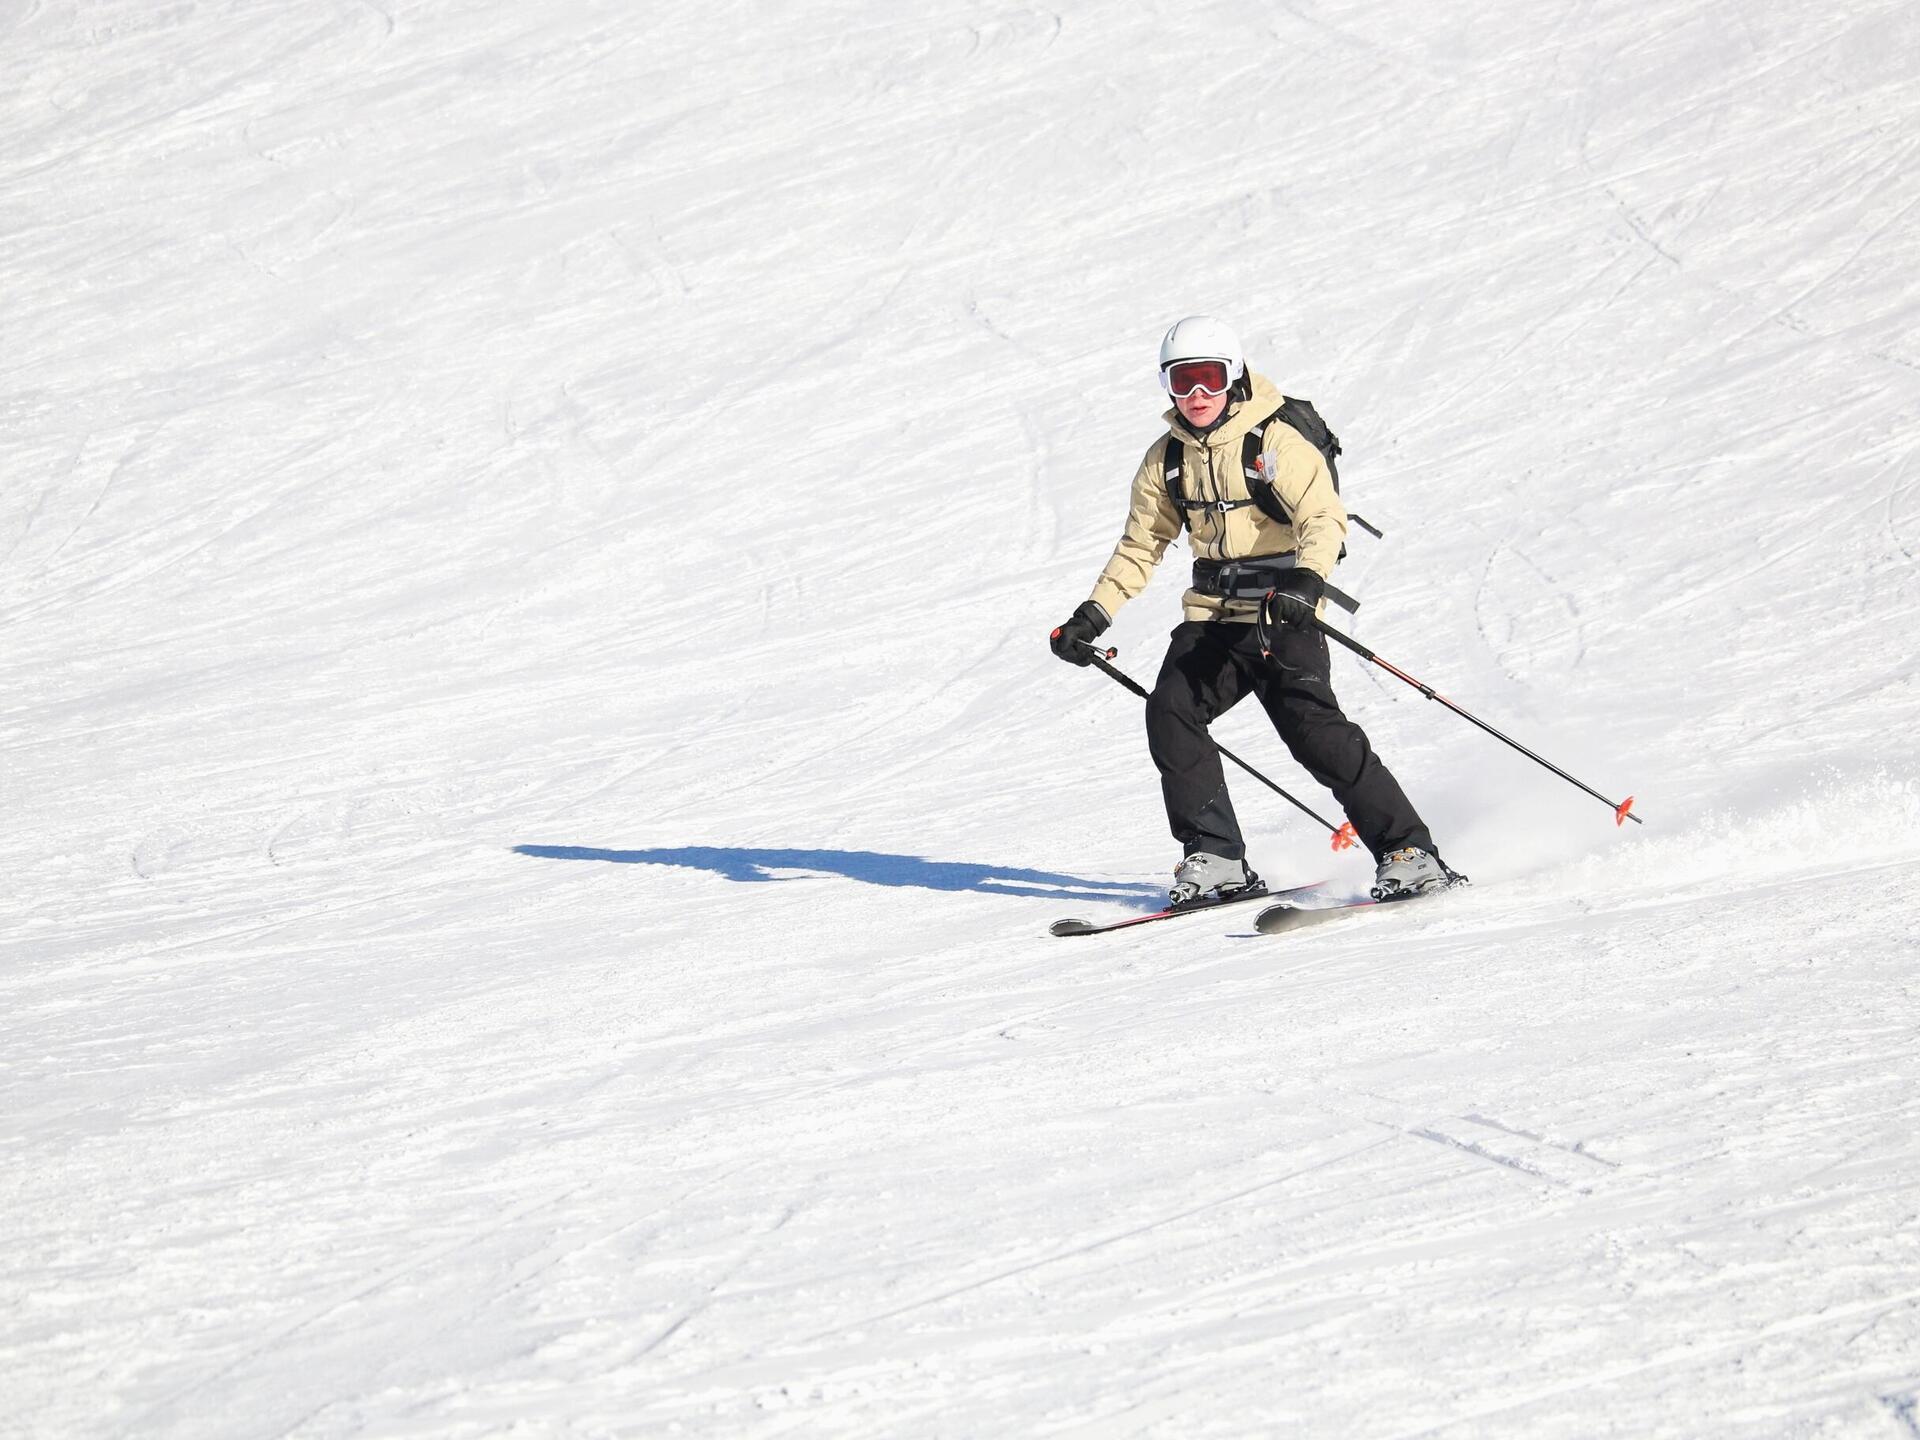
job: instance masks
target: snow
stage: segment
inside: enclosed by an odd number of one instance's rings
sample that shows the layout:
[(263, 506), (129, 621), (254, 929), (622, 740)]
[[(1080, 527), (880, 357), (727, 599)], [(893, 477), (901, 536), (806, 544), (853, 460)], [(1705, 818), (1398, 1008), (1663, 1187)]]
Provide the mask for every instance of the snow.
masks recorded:
[[(0, 806), (0, 1434), (27, 1436), (1920, 1436), (1920, 931), (1903, 890), (1920, 856), (1920, 466), (1919, 11), (1891, 0), (1848, 5), (1380, 4), (623, 6), (599, 0), (252, 3), (17, 0), (0, 6)], [(1107, 555), (1161, 403), (1150, 366), (1164, 324), (1199, 309), (1236, 320), (1260, 370), (1316, 402), (1345, 439), (1348, 498), (1386, 531), (1341, 568), (1366, 644), (1646, 816), (1639, 830), (1349, 655), (1334, 678), (1474, 889), (1273, 939), (1228, 916), (1060, 941), (1048, 921), (1149, 905), (1173, 864), (1133, 697), (1044, 649)], [(1367, 871), (1245, 778), (1235, 788), (1264, 874), (1360, 887)], [(1107, 637), (1144, 680), (1178, 611), (1180, 551)], [(1251, 706), (1219, 722), (1222, 741), (1320, 803)]]

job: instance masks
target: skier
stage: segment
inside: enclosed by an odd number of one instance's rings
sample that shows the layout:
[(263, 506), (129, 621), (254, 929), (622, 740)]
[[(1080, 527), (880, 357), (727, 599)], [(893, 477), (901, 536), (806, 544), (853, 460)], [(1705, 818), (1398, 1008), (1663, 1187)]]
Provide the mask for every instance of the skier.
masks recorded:
[[(1171, 904), (1222, 898), (1257, 884), (1208, 725), (1250, 692), (1258, 699), (1295, 760), (1334, 795), (1378, 865), (1372, 895), (1384, 899), (1445, 887), (1459, 879), (1443, 862), (1424, 823), (1358, 726), (1344, 716), (1330, 686), (1327, 641), (1314, 625), (1347, 531), (1347, 515), (1323, 454), (1289, 424), (1271, 420), (1286, 398), (1268, 379), (1249, 371), (1237, 335), (1219, 319), (1197, 315), (1175, 323), (1160, 344), (1160, 380), (1175, 404), (1164, 416), (1169, 431), (1150, 446), (1132, 481), (1130, 511), (1121, 537), (1088, 599), (1051, 636), (1057, 657), (1087, 666), (1092, 642), (1108, 628), (1121, 606), (1144, 589), (1168, 546), (1187, 525), (1196, 558), (1183, 612), (1145, 710), (1150, 753), (1159, 772), (1170, 828), (1185, 850), (1169, 892)], [(1254, 622), (1269, 591), (1272, 659), (1264, 659)], [(1270, 516), (1254, 498), (1250, 485), (1270, 484), (1288, 523)], [(1259, 433), (1258, 474), (1247, 474), (1248, 434)]]

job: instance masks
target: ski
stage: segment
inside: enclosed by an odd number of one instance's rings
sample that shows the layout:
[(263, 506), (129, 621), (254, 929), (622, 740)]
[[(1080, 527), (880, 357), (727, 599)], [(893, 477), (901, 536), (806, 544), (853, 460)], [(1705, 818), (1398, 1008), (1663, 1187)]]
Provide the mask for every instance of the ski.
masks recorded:
[(1382, 902), (1368, 899), (1340, 901), (1329, 905), (1310, 907), (1291, 902), (1278, 903), (1262, 910), (1255, 919), (1255, 929), (1262, 934), (1280, 934), (1321, 924), (1358, 910), (1378, 907)]
[(1468, 883), (1464, 877), (1458, 877), (1453, 883), (1431, 890), (1393, 896), (1383, 900), (1364, 898), (1337, 901), (1331, 904), (1315, 905), (1302, 904), (1296, 891), (1277, 898), (1277, 902), (1262, 910), (1255, 919), (1255, 929), (1262, 934), (1281, 934), (1321, 924), (1360, 910), (1400, 904), (1409, 901), (1431, 898)]
[(1145, 914), (1139, 914), (1104, 923), (1075, 918), (1057, 920), (1050, 925), (1049, 934), (1056, 936), (1073, 936), (1099, 934), (1194, 914), (1213, 911), (1252, 900), (1302, 896), (1320, 889), (1320, 883), (1311, 884), (1271, 893), (1263, 883), (1224, 898), (1199, 900)]

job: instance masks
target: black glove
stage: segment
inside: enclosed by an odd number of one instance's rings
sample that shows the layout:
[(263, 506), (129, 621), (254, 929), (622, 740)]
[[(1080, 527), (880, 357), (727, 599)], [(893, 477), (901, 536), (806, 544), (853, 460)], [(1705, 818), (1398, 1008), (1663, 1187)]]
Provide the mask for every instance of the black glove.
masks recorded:
[(1295, 566), (1270, 592), (1267, 602), (1268, 613), (1273, 621), (1283, 624), (1305, 624), (1313, 620), (1327, 584), (1316, 572)]
[(1050, 645), (1055, 656), (1081, 666), (1090, 664), (1089, 644), (1110, 626), (1111, 621), (1104, 609), (1092, 601), (1081, 603), (1071, 618), (1051, 632)]

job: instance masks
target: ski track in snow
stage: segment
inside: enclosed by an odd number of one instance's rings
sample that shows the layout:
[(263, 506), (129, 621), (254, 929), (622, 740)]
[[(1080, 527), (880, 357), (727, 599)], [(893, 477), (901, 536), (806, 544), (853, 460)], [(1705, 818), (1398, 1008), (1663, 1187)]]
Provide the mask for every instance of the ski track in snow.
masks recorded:
[[(1902, 889), (1920, 854), (1914, 414), (1920, 413), (1916, 8), (1494, 6), (1469, 25), (1422, 7), (963, 5), (921, 15), (845, 0), (787, 15), (735, 4), (676, 15), (582, 1), (229, 7), (1, 3), (0, 779), (9, 903), (0, 921), (0, 1436), (846, 1436), (1920, 1436), (1920, 933)], [(1356, 537), (1341, 581), (1366, 599), (1355, 632), (1390, 659), (1641, 810), (1634, 830), (1376, 670), (1336, 655), (1336, 683), (1475, 888), (1273, 940), (1230, 915), (1061, 944), (1048, 919), (1149, 905), (1172, 862), (1134, 697), (1043, 649), (1108, 552), (1160, 401), (1146, 358), (1168, 319), (1198, 309), (1236, 318), (1260, 368), (1318, 403), (1344, 438), (1347, 496), (1388, 538)], [(1236, 781), (1263, 874), (1360, 887), (1366, 868)], [(1144, 681), (1178, 612), (1180, 548), (1107, 637)], [(1220, 721), (1222, 741), (1310, 793), (1252, 707)]]

